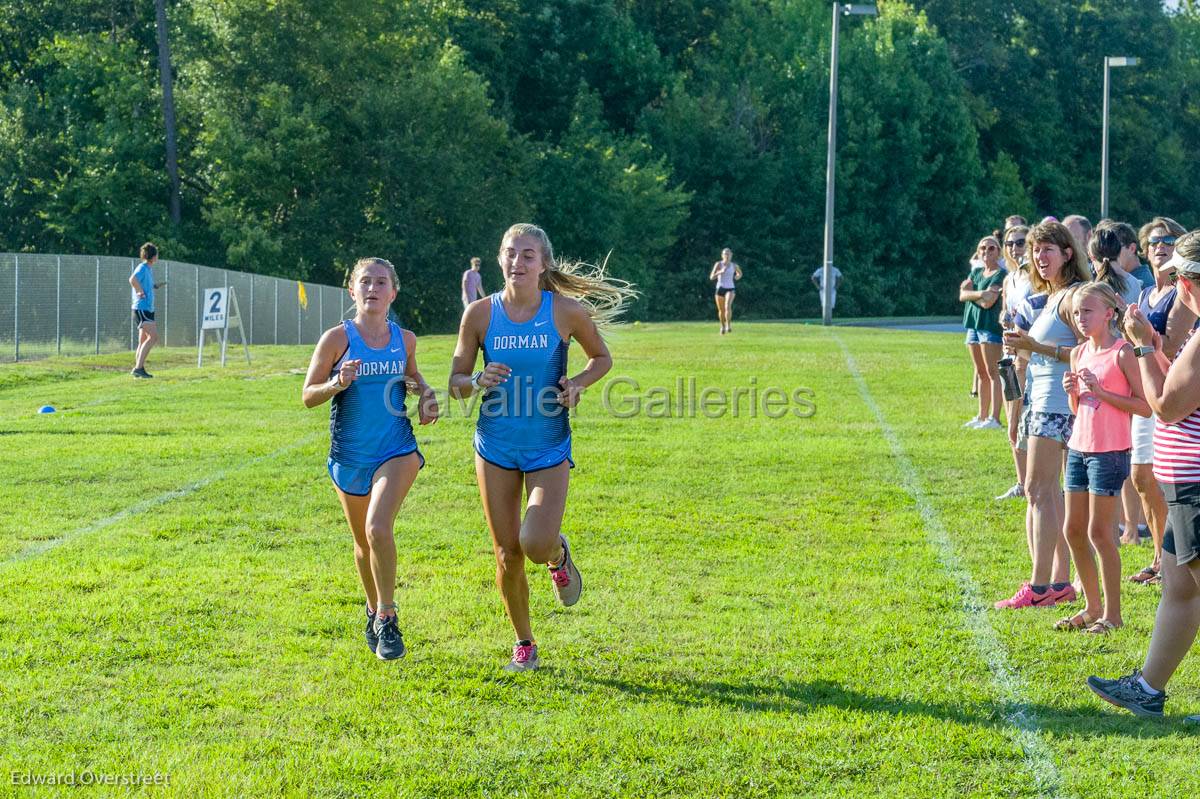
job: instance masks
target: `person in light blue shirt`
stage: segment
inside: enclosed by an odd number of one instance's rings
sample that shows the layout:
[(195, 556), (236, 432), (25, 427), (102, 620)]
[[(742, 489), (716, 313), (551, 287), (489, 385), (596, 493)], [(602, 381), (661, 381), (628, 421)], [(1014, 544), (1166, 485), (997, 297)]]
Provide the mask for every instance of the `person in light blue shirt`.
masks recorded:
[(147, 242), (141, 246), (139, 253), (142, 260), (134, 269), (129, 278), (134, 321), (139, 331), (139, 340), (135, 355), (135, 364), (131, 374), (136, 378), (149, 378), (154, 377), (144, 368), (148, 353), (158, 341), (158, 336), (155, 318), (155, 289), (165, 286), (166, 282), (154, 283), (152, 266), (157, 262), (158, 248), (152, 243)]

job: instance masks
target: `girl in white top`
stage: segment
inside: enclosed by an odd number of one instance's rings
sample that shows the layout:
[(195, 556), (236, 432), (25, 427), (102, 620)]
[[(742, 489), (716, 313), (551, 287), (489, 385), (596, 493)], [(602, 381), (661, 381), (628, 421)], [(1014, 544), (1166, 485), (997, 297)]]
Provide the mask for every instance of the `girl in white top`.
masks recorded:
[[(1032, 285), (1029, 277), (1026, 240), (1029, 229), (1027, 225), (1021, 224), (1007, 228), (1002, 237), (1002, 263), (1007, 272), (1002, 288), (1003, 313), (1001, 319), (1002, 326), (1007, 329), (1014, 327), (1018, 306), (1032, 293)], [(1024, 498), (1025, 466), (1025, 452), (1017, 447), (1017, 427), (1023, 408), (1023, 400), (1019, 398), (1007, 402), (1007, 419), (1010, 447), (1013, 455), (1017, 481), (1009, 490), (995, 499), (999, 500)], [(1019, 385), (1023, 393), (1028, 362), (1028, 353), (1006, 348), (1003, 354), (1013, 358)]]
[(720, 325), (720, 331), (722, 335), (731, 332), (732, 307), (736, 289), (735, 281), (742, 279), (742, 271), (737, 263), (732, 261), (732, 252), (730, 248), (723, 248), (721, 255), (721, 259), (713, 265), (709, 278), (716, 281), (716, 290), (715, 299)]

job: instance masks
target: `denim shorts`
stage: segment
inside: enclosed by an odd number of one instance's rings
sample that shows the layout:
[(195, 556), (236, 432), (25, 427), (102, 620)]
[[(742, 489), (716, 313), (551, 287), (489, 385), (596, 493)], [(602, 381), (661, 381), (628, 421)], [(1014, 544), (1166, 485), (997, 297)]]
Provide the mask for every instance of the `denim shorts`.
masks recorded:
[(1176, 556), (1177, 563), (1182, 565), (1200, 557), (1200, 483), (1160, 483), (1168, 508), (1166, 530), (1163, 542), (1163, 550)]
[(999, 345), (1003, 344), (1002, 336), (987, 331), (972, 329), (967, 329), (965, 343), (969, 345), (985, 343)]
[(1130, 450), (1095, 453), (1086, 453), (1068, 448), (1064, 479), (1064, 488), (1065, 492), (1089, 493), (1096, 496), (1114, 497), (1120, 495), (1124, 483), (1130, 473)]

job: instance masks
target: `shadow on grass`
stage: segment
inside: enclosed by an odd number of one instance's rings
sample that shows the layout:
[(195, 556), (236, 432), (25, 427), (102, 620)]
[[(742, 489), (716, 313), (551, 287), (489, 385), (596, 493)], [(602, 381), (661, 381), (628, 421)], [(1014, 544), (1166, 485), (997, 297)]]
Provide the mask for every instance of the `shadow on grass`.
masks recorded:
[[(1095, 698), (1095, 703), (1055, 707), (1037, 704), (967, 703), (955, 704), (861, 692), (830, 681), (749, 683), (698, 681), (665, 674), (661, 683), (639, 683), (607, 677), (578, 677), (579, 688), (589, 684), (618, 690), (637, 699), (667, 701), (686, 707), (707, 707), (719, 705), (746, 711), (803, 714), (827, 708), (903, 717), (924, 716), (963, 725), (1009, 730), (1017, 726), (1005, 715), (1022, 715), (1028, 720), (1026, 725), (1057, 736), (1109, 737), (1114, 735), (1134, 739), (1150, 739), (1200, 733), (1200, 727), (1180, 724), (1181, 718), (1158, 720), (1139, 719), (1109, 706)], [(1081, 698), (1092, 697), (1086, 688), (1080, 685)]]

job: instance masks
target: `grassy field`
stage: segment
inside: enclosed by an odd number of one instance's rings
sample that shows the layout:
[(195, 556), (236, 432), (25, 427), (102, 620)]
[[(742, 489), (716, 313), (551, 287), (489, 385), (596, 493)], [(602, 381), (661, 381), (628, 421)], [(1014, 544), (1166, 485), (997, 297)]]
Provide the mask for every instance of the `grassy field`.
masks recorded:
[[(194, 351), (154, 351), (154, 381), (132, 381), (128, 354), (0, 366), (0, 795), (58, 794), (9, 783), (26, 775), (170, 775), (170, 784), (132, 789), (133, 795), (167, 796), (1190, 796), (1195, 790), (1196, 733), (1177, 720), (1200, 709), (1200, 658), (1188, 660), (1171, 686), (1167, 722), (1149, 724), (1104, 706), (1083, 685), (1088, 674), (1116, 675), (1138, 665), (1150, 636), (1157, 588), (1128, 586), (1125, 628), (1106, 640), (1053, 632), (1054, 610), (992, 611), (1027, 575), (1021, 504), (991, 501), (1013, 481), (1004, 438), (999, 431), (961, 431), (973, 411), (965, 354), (958, 336), (747, 323), (720, 339), (714, 323), (630, 326), (610, 338), (618, 377), (629, 377), (650, 406), (629, 417), (634, 389), (628, 381), (606, 412), (600, 387), (590, 390), (575, 421), (575, 470), (564, 530), (570, 535), (586, 588), (579, 606), (557, 607), (546, 574), (531, 569), (532, 614), (545, 668), (509, 676), (501, 671), (513, 640), (492, 580), (495, 573), (470, 453), (473, 423), (458, 405), (417, 435), (427, 461), (397, 523), (399, 605), (409, 656), (382, 664), (365, 648), (350, 540), (325, 471), (328, 408), (306, 411), (298, 399), (309, 351), (301, 348), (256, 348), (253, 366), (194, 368)], [(737, 418), (676, 413), (680, 377), (698, 387), (757, 389), (756, 414), (743, 395)], [(453, 342), (448, 336), (421, 339), (422, 370), (434, 385), (444, 385)], [(763, 414), (763, 393), (770, 387), (811, 390), (780, 419)], [(1148, 548), (1123, 549), (1130, 574), (1149, 562)]]

